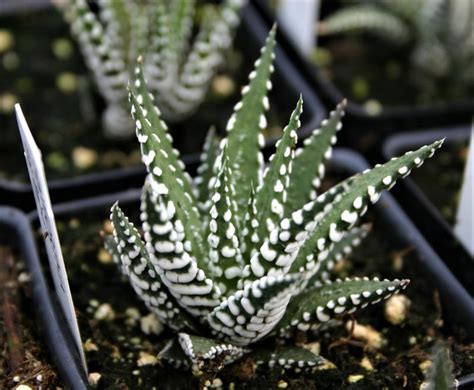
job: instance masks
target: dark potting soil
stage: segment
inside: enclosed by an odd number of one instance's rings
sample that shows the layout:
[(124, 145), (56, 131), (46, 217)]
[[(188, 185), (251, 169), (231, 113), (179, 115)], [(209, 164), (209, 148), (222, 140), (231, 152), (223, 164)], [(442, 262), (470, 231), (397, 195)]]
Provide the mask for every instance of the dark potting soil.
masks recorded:
[(12, 389), (19, 385), (25, 385), (35, 388), (53, 389), (62, 385), (57, 372), (50, 360), (49, 356), (46, 351), (46, 347), (37, 332), (38, 328), (35, 324), (35, 316), (31, 299), (31, 292), (28, 287), (28, 281), (30, 277), (26, 270), (24, 264), (16, 253), (12, 252), (11, 248), (0, 245), (0, 385), (0, 389)]
[[(456, 377), (474, 372), (474, 344), (466, 343), (462, 330), (446, 334), (441, 329), (443, 322), (439, 300), (421, 270), (414, 269), (412, 248), (392, 242), (390, 233), (370, 213), (366, 219), (374, 222), (373, 231), (348, 259), (337, 265), (335, 277), (364, 276), (387, 278), (407, 278), (412, 281), (403, 294), (412, 302), (406, 319), (401, 325), (393, 325), (384, 317), (384, 302), (342, 319), (343, 324), (354, 317), (358, 324), (371, 327), (364, 329), (369, 338), (364, 340), (343, 325), (326, 333), (299, 335), (292, 341), (320, 348), (320, 354), (335, 364), (313, 372), (295, 373), (262, 369), (255, 372), (252, 361), (247, 358), (227, 367), (216, 375), (226, 387), (232, 383), (239, 389), (275, 388), (279, 386), (296, 389), (303, 388), (333, 389), (337, 387), (351, 389), (418, 389), (423, 379), (423, 371), (428, 367), (430, 350), (435, 340), (442, 338), (448, 341), (452, 351)], [(103, 248), (99, 230), (110, 231), (106, 209), (102, 214), (96, 210), (59, 219), (58, 227), (90, 372), (100, 374), (98, 388), (144, 389), (159, 388), (197, 388), (200, 382), (188, 372), (174, 370), (155, 357), (172, 334), (166, 329), (160, 336), (143, 332), (151, 326), (149, 314)], [(138, 224), (138, 208), (127, 213)]]
[(449, 102), (455, 100), (468, 100), (474, 98), (474, 87), (465, 92), (454, 88), (452, 82), (439, 80), (436, 84), (437, 92), (429, 92), (420, 81), (423, 76), (412, 67), (409, 60), (409, 52), (403, 48), (397, 48), (369, 36), (341, 36), (332, 38), (319, 37), (318, 47), (312, 56), (312, 60), (319, 68), (324, 76), (334, 83), (347, 98), (362, 105), (369, 114), (377, 115), (381, 109), (396, 106), (424, 106), (436, 103)]
[[(97, 93), (89, 75), (79, 50), (69, 32), (69, 28), (55, 8), (0, 18), (0, 128), (1, 134), (0, 155), (0, 178), (25, 181), (27, 172), (13, 108), (15, 102), (20, 102), (29, 125), (42, 152), (48, 179), (60, 179), (87, 173), (140, 165), (139, 144), (133, 136), (127, 141), (112, 141), (104, 136), (100, 123), (104, 103)], [(236, 38), (235, 49), (227, 54), (227, 65), (214, 80), (206, 101), (190, 119), (171, 126), (176, 145), (182, 153), (195, 153), (200, 151), (206, 133), (211, 125), (215, 125), (219, 131), (223, 131), (234, 105), (240, 99), (240, 87), (247, 83), (249, 73), (259, 53), (248, 55), (248, 37), (239, 32)], [(270, 137), (281, 133), (281, 127), (289, 117), (289, 104), (287, 108), (274, 106), (267, 115), (269, 124), (266, 136)]]
[(468, 154), (468, 147), (467, 143), (460, 143), (458, 144), (447, 144), (441, 148), (437, 154), (437, 158), (427, 160), (420, 169), (414, 170), (411, 177), (434, 205), (446, 219), (450, 225), (454, 225), (456, 221), (456, 216), (461, 188)]

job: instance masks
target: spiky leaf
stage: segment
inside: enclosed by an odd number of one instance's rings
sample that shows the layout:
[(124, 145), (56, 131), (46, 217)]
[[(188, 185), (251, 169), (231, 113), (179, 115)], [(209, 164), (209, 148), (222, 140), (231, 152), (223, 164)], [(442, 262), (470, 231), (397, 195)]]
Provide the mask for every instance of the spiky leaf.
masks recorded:
[(212, 205), (210, 212), (210, 216), (208, 241), (210, 248), (209, 257), (212, 265), (213, 278), (223, 292), (227, 292), (234, 291), (238, 281), (242, 278), (243, 265), (242, 256), (239, 243), (240, 239), (237, 233), (237, 207), (234, 200), (235, 192), (235, 188), (232, 181), (232, 171), (229, 165), (227, 154), (227, 148), (224, 147), (218, 161), (216, 168), (218, 172), (217, 177), (213, 184), (213, 190), (211, 199)]
[(285, 315), (278, 325), (278, 329), (282, 332), (286, 332), (291, 328), (297, 328), (304, 331), (309, 329), (310, 325), (316, 323), (324, 323), (337, 316), (347, 313), (351, 313), (370, 304), (374, 304), (389, 297), (407, 286), (409, 282), (408, 280), (379, 280), (375, 277), (374, 280), (354, 278), (353, 279), (337, 280), (334, 282), (330, 282), (319, 288), (309, 288), (294, 298), (288, 306)]
[(230, 363), (240, 358), (246, 351), (242, 347), (222, 342), (216, 340), (184, 333), (180, 333), (178, 336), (181, 347), (190, 360), (200, 368), (207, 366), (211, 364), (216, 368), (222, 368), (224, 364)]
[(220, 292), (214, 283), (198, 265), (196, 260), (192, 253), (190, 241), (185, 238), (185, 222), (181, 219), (173, 201), (167, 195), (154, 193), (151, 185), (146, 183), (143, 190), (141, 215), (147, 243), (147, 249), (151, 256), (151, 260), (160, 274), (163, 282), (182, 307), (195, 316), (206, 315), (219, 301)]
[[(275, 28), (273, 28), (267, 39), (261, 55), (255, 64), (255, 70), (251, 72), (249, 84), (242, 89), (242, 99), (234, 108), (234, 112), (227, 123), (228, 139), (227, 143), (230, 166), (234, 172), (234, 179), (236, 191), (236, 199), (239, 210), (245, 210), (252, 185), (257, 186), (260, 181), (259, 177), (260, 159), (264, 159), (259, 152), (259, 145), (263, 137), (260, 130), (266, 128), (266, 120), (263, 112), (269, 108), (267, 92), (271, 85), (269, 79), (273, 69), (272, 61), (274, 57), (273, 50), (275, 43)], [(241, 220), (245, 211), (242, 211)]]
[(265, 276), (245, 285), (243, 289), (239, 290), (227, 298), (208, 315), (208, 321), (213, 333), (238, 345), (246, 345), (258, 341), (266, 335), (273, 329), (284, 314), (287, 305), (290, 300), (292, 288), (299, 279), (299, 275), (279, 275), (275, 276)]
[(344, 115), (344, 111), (346, 106), (346, 102), (344, 99), (330, 114), (328, 119), (323, 120), (319, 129), (314, 130), (311, 136), (304, 141), (304, 147), (298, 149), (296, 158), (293, 163), (293, 169), (290, 175), (291, 185), (288, 190), (287, 211), (294, 211), (300, 208), (308, 201), (316, 199), (316, 191), (320, 185), (325, 173), (325, 160), (331, 157), (332, 147), (336, 141), (336, 132), (342, 128), (341, 120)]
[(111, 210), (111, 218), (114, 228), (114, 236), (115, 245), (109, 240), (106, 241), (108, 247), (111, 251), (112, 256), (119, 256), (119, 261), (123, 272), (129, 279), (132, 286), (137, 294), (145, 303), (150, 310), (155, 313), (160, 320), (174, 330), (195, 329), (192, 319), (176, 302), (163, 284), (157, 270), (151, 262), (149, 254), (142, 241), (139, 233), (134, 226), (124, 214), (116, 203)]
[(431, 157), (438, 148), (442, 146), (443, 141), (437, 141), (430, 145), (426, 145), (414, 152), (409, 152), (402, 156), (385, 163), (354, 177), (353, 182), (348, 190), (343, 193), (337, 201), (332, 202), (330, 209), (312, 231), (302, 246), (295, 261), (297, 267), (306, 262), (306, 258), (317, 249), (319, 251), (331, 250), (333, 244), (341, 240), (345, 231), (353, 227), (360, 217), (366, 212), (368, 203), (375, 203), (384, 189), (390, 189), (398, 179), (409, 174), (412, 169), (421, 165), (425, 159)]
[(295, 346), (281, 346), (277, 350), (266, 348), (260, 348), (252, 353), (250, 356), (259, 368), (265, 366), (271, 368), (280, 367), (285, 370), (292, 370), (298, 372), (302, 370), (306, 370), (328, 365), (328, 361), (322, 357), (313, 353), (307, 349)]
[(423, 388), (427, 390), (450, 390), (454, 388), (453, 363), (447, 348), (442, 342), (438, 342), (433, 348), (432, 357), (432, 363), (426, 377), (427, 386)]

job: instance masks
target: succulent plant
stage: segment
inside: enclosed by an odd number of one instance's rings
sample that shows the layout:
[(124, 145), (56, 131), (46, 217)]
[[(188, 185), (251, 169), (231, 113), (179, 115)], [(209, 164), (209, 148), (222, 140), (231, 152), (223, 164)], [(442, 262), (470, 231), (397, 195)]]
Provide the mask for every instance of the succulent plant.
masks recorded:
[(431, 358), (432, 363), (428, 370), (423, 388), (425, 390), (449, 390), (454, 388), (455, 382), (453, 371), (453, 362), (451, 358), (449, 349), (447, 347), (443, 342), (439, 341), (434, 345)]
[(298, 369), (323, 364), (323, 358), (296, 346), (283, 346), (277, 350), (251, 347), (254, 343), (271, 336), (287, 336), (297, 329), (303, 331), (386, 298), (407, 286), (408, 280), (383, 280), (358, 277), (331, 281), (328, 273), (337, 262), (364, 238), (368, 231), (367, 225), (354, 226), (370, 204), (377, 201), (382, 191), (391, 188), (398, 179), (407, 175), (442, 145), (439, 141), (345, 180), (325, 193), (317, 193), (325, 172), (324, 163), (330, 156), (344, 114), (345, 102), (341, 103), (304, 143), (303, 147), (297, 149), (297, 134), (304, 102), (299, 99), (273, 155), (266, 165), (259, 149), (263, 142), (261, 131), (266, 127), (265, 111), (269, 105), (267, 93), (272, 86), (270, 80), (276, 29), (272, 29), (238, 102), (227, 124), (227, 136), (219, 142), (212, 132), (206, 141), (198, 177), (193, 181), (187, 173), (151, 94), (148, 90), (141, 63), (135, 68), (135, 80), (129, 88), (129, 96), (138, 139), (148, 173), (141, 199), (141, 218), (144, 238), (116, 203), (110, 211), (115, 234), (105, 237), (105, 244), (139, 296), (164, 324), (178, 333), (179, 343), (171, 342), (159, 356), (180, 365), (193, 363), (198, 367), (219, 367), (250, 352), (257, 364), (281, 365)]
[(405, 47), (409, 50), (411, 63), (416, 71), (415, 79), (422, 85), (428, 98), (432, 98), (442, 90), (450, 96), (459, 95), (474, 87), (474, 73), (471, 68), (474, 60), (474, 28), (472, 22), (472, 17), (474, 10), (474, 5), (473, 1), (441, 0), (382, 0), (378, 1), (367, 0), (355, 5), (349, 5), (330, 15), (320, 23), (319, 34), (328, 35), (355, 32), (365, 32), (375, 35), (391, 45)]
[(211, 80), (218, 67), (223, 61), (225, 50), (231, 46), (234, 31), (239, 21), (239, 11), (246, 0), (225, 0), (218, 7), (208, 6), (204, 9), (199, 31), (191, 41), (195, 8), (195, 0), (174, 0), (170, 2), (164, 0), (144, 1), (130, 1), (98, 0), (99, 12), (95, 14), (86, 0), (67, 0), (62, 7), (100, 92), (106, 101), (107, 107), (103, 117), (103, 125), (107, 133), (114, 137), (129, 136), (133, 134), (133, 125), (128, 112), (126, 86), (138, 55), (146, 51), (146, 71), (150, 81), (149, 87), (156, 97), (159, 106), (167, 120), (180, 120), (193, 113), (204, 98)]

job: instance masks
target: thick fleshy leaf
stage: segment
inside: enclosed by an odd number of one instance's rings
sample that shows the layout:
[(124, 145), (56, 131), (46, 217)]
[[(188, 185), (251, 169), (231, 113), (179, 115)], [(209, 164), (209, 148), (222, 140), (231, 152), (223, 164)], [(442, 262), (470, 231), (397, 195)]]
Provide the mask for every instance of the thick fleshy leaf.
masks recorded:
[(334, 266), (352, 252), (355, 247), (359, 246), (362, 241), (368, 234), (371, 228), (371, 224), (366, 224), (359, 227), (355, 227), (348, 231), (340, 241), (334, 244), (333, 248), (326, 255), (321, 252), (316, 256), (307, 259), (305, 266), (300, 268), (300, 273), (304, 270), (308, 270), (307, 286), (312, 287), (321, 287), (322, 283), (329, 279), (329, 275)]
[(352, 228), (359, 219), (366, 211), (369, 203), (375, 203), (383, 190), (392, 188), (398, 179), (407, 176), (413, 168), (421, 166), (424, 160), (432, 156), (438, 148), (442, 146), (443, 141), (437, 141), (432, 144), (424, 146), (413, 152), (409, 152), (402, 156), (391, 160), (383, 165), (379, 165), (372, 169), (355, 176), (349, 189), (341, 194), (339, 198), (331, 203), (330, 208), (316, 225), (302, 245), (295, 261), (297, 267), (306, 263), (306, 258), (316, 250), (320, 252), (331, 251), (333, 244), (339, 242), (343, 237), (344, 232)]
[(214, 308), (219, 302), (220, 293), (215, 284), (198, 265), (196, 260), (191, 251), (191, 245), (185, 234), (185, 220), (180, 219), (178, 211), (168, 196), (164, 194), (156, 194), (147, 182), (143, 189), (141, 213), (147, 246), (152, 261), (160, 275), (163, 282), (180, 305), (193, 315), (197, 317), (204, 316)]
[(247, 209), (248, 199), (252, 186), (256, 187), (260, 182), (259, 172), (260, 162), (263, 158), (259, 150), (259, 146), (263, 146), (264, 139), (260, 129), (266, 129), (267, 123), (263, 112), (269, 108), (267, 92), (271, 87), (269, 79), (273, 69), (272, 61), (274, 57), (273, 50), (275, 43), (275, 27), (270, 32), (260, 57), (255, 64), (255, 70), (249, 74), (250, 83), (242, 89), (242, 99), (234, 108), (234, 112), (227, 123), (228, 139), (227, 143), (230, 166), (234, 173), (234, 180), (236, 191), (236, 199), (239, 210), (239, 219), (242, 220)]
[(79, 43), (87, 64), (95, 79), (100, 91), (109, 103), (115, 103), (124, 101), (126, 97), (125, 87), (128, 79), (126, 64), (122, 58), (122, 52), (114, 47), (114, 43), (109, 36), (105, 33), (104, 28), (97, 16), (93, 13), (85, 0), (71, 0), (64, 6), (67, 13), (66, 17), (70, 19), (71, 28)]
[(293, 299), (288, 306), (284, 317), (278, 325), (278, 330), (283, 333), (288, 331), (291, 327), (304, 331), (308, 330), (311, 325), (315, 323), (324, 323), (337, 316), (347, 313), (351, 313), (370, 304), (374, 304), (386, 299), (408, 285), (409, 280), (380, 280), (376, 278), (370, 280), (367, 278), (361, 279), (357, 278), (340, 280), (332, 282), (327, 281), (325, 285), (319, 288), (311, 288), (304, 291)]
[(244, 229), (242, 230), (242, 234), (241, 251), (244, 255), (244, 259), (251, 259), (254, 254), (258, 251), (260, 242), (260, 237), (258, 233), (259, 223), (259, 217), (256, 206), (256, 196), (255, 191), (252, 185), (251, 190), (249, 198), (247, 207), (247, 211), (244, 217)]
[(182, 347), (177, 339), (172, 339), (165, 345), (163, 349), (159, 353), (157, 357), (177, 369), (181, 369), (186, 370), (191, 367), (191, 362), (188, 356), (184, 352)]
[(176, 210), (177, 218), (181, 221), (186, 221), (184, 228), (185, 235), (191, 246), (190, 252), (196, 259), (200, 268), (207, 272), (207, 245), (205, 240), (196, 199), (192, 190), (190, 177), (184, 170), (184, 165), (178, 157), (179, 153), (173, 148), (166, 124), (160, 118), (160, 110), (154, 106), (151, 96), (146, 89), (145, 83), (140, 64), (136, 69), (136, 78), (134, 84), (136, 92), (131, 89), (129, 95), (132, 106), (132, 114), (136, 123), (136, 129), (137, 137), (141, 145), (142, 159), (151, 177), (150, 183), (154, 192), (158, 194), (167, 195), (167, 199), (172, 202)]
[(319, 33), (323, 35), (330, 35), (351, 32), (369, 32), (375, 34), (396, 44), (404, 44), (409, 40), (410, 36), (408, 27), (402, 20), (386, 11), (370, 5), (363, 4), (349, 7), (345, 7), (341, 10), (332, 14), (321, 22), (319, 29)]
[(184, 352), (194, 364), (201, 368), (212, 365), (214, 370), (217, 370), (230, 363), (240, 358), (247, 351), (241, 347), (217, 340), (183, 333), (178, 334), (179, 342)]
[(237, 283), (242, 278), (243, 263), (240, 248), (239, 237), (236, 229), (237, 225), (236, 217), (237, 211), (237, 206), (234, 200), (235, 190), (232, 180), (232, 171), (229, 165), (226, 151), (228, 149), (224, 146), (216, 164), (217, 178), (210, 184), (213, 188), (211, 203), (208, 241), (210, 249), (209, 256), (212, 266), (212, 277), (224, 294), (235, 290)]
[(213, 332), (216, 336), (230, 341), (238, 345), (244, 346), (257, 341), (261, 339), (273, 330), (284, 314), (295, 284), (300, 279), (300, 275), (280, 275), (276, 276), (266, 276), (245, 285), (243, 289), (237, 291), (227, 298), (208, 315), (208, 322)]
[(197, 170), (198, 175), (194, 180), (198, 193), (198, 201), (199, 207), (202, 212), (203, 216), (207, 220), (203, 223), (207, 228), (208, 222), (208, 218), (206, 218), (211, 206), (209, 184), (215, 175), (214, 165), (219, 151), (219, 143), (218, 138), (215, 133), (215, 128), (211, 127), (208, 132), (203, 148), (203, 151), (201, 155), (201, 163)]
[(128, 277), (131, 284), (137, 294), (144, 302), (151, 311), (155, 313), (160, 320), (174, 330), (195, 329), (192, 318), (178, 305), (165, 286), (164, 286), (158, 273), (152, 262), (138, 231), (121, 210), (116, 203), (111, 210), (111, 218), (114, 228), (114, 243), (109, 239), (106, 240), (106, 246), (110, 251), (115, 260), (119, 262), (123, 273)]
[(263, 237), (267, 236), (276, 229), (284, 214), (284, 209), (287, 198), (287, 192), (290, 185), (290, 178), (297, 140), (297, 131), (301, 124), (299, 119), (303, 109), (303, 103), (301, 95), (287, 125), (284, 129), (282, 137), (276, 144), (276, 151), (270, 158), (269, 166), (264, 171), (262, 185), (257, 188), (256, 201), (256, 206), (260, 221), (262, 222), (259, 227), (259, 235)]
[(260, 248), (258, 252), (254, 252), (250, 259), (250, 270), (245, 274), (262, 275), (265, 271), (264, 266), (266, 262), (272, 261), (273, 268), (268, 268), (272, 272), (279, 270), (286, 273), (291, 267), (297, 271), (305, 264), (306, 260), (310, 261), (311, 254), (295, 263), (298, 254), (301, 246), (320, 220), (324, 217), (328, 210), (332, 207), (331, 203), (342, 196), (342, 194), (349, 189), (352, 182), (352, 177), (340, 183), (324, 194), (320, 195), (317, 200), (309, 202), (300, 209), (292, 213), (290, 217), (282, 219), (279, 225), (279, 228), (274, 230), (269, 237)]
[(330, 363), (324, 358), (311, 352), (307, 349), (295, 346), (282, 346), (277, 349), (259, 348), (254, 351), (250, 356), (258, 367), (266, 367), (271, 368), (280, 367), (285, 370), (292, 370), (298, 372), (305, 370), (317, 368), (319, 366), (326, 366)]
[[(259, 218), (250, 220), (250, 224), (257, 224), (257, 235), (264, 238), (258, 251), (249, 257), (250, 253), (245, 254), (250, 260), (250, 274), (248, 279), (254, 279), (262, 276), (272, 270), (280, 270), (286, 266), (292, 257), (287, 251), (290, 247), (282, 248), (278, 239), (280, 222), (283, 217), (285, 204), (287, 200), (287, 190), (290, 186), (290, 177), (297, 139), (296, 131), (300, 125), (300, 117), (302, 110), (302, 101), (301, 96), (291, 116), (289, 123), (285, 128), (282, 138), (277, 143), (277, 148), (275, 154), (271, 156), (269, 166), (265, 171), (262, 185), (257, 189), (255, 210)], [(285, 256), (285, 262), (280, 258)]]
[(428, 390), (450, 390), (454, 388), (453, 363), (447, 348), (442, 342), (438, 342), (433, 348), (431, 359), (432, 363), (426, 376), (426, 382), (427, 386), (422, 388)]
[(331, 157), (332, 147), (336, 141), (336, 132), (342, 128), (341, 120), (344, 115), (344, 111), (347, 103), (344, 99), (330, 114), (328, 119), (323, 120), (319, 129), (314, 130), (311, 136), (304, 141), (304, 147), (298, 148), (293, 164), (293, 169), (290, 175), (290, 179), (291, 185), (288, 189), (287, 214), (300, 208), (309, 201), (316, 199), (316, 191), (320, 185), (325, 173), (325, 161)]

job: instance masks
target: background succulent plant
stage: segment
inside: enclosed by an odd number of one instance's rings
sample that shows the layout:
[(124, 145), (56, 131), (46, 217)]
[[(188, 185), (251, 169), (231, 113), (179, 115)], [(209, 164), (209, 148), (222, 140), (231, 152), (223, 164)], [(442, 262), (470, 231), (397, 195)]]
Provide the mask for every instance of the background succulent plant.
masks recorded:
[(422, 86), (426, 95), (432, 98), (441, 92), (447, 93), (448, 97), (462, 95), (474, 87), (474, 75), (471, 69), (474, 58), (474, 29), (472, 21), (472, 17), (474, 10), (474, 2), (470, 1), (444, 0), (383, 0), (377, 1), (365, 0), (355, 4), (353, 3), (330, 15), (320, 23), (319, 30), (321, 35), (330, 35), (353, 32), (366, 32), (377, 36), (387, 43), (397, 46), (404, 46), (408, 48), (413, 69), (418, 72), (413, 76)]
[(199, 31), (192, 41), (195, 0), (176, 0), (171, 2), (162, 0), (144, 1), (129, 1), (99, 0), (97, 4), (100, 10), (97, 15), (86, 0), (67, 0), (62, 8), (78, 41), (88, 66), (107, 105), (103, 118), (104, 127), (108, 134), (116, 137), (132, 135), (133, 126), (128, 113), (126, 87), (137, 56), (146, 49), (146, 71), (150, 80), (149, 87), (156, 97), (159, 106), (167, 120), (179, 120), (191, 114), (204, 99), (209, 84), (217, 68), (223, 61), (224, 51), (231, 46), (234, 31), (239, 21), (239, 11), (246, 0), (224, 0), (220, 6), (205, 6)]
[[(297, 149), (297, 136), (303, 104), (300, 98), (266, 166), (259, 149), (263, 142), (261, 132), (266, 126), (265, 112), (269, 105), (267, 93), (272, 86), (270, 80), (276, 32), (273, 28), (249, 78), (249, 84), (242, 89), (242, 96), (227, 124), (227, 137), (219, 143), (211, 132), (206, 142), (199, 176), (194, 182), (186, 172), (151, 94), (147, 89), (141, 64), (135, 69), (135, 81), (128, 91), (144, 162), (149, 174), (143, 189), (141, 217), (145, 240), (116, 203), (110, 211), (115, 233), (105, 238), (105, 244), (139, 296), (164, 324), (178, 332), (179, 343), (170, 343), (160, 355), (177, 364), (195, 363), (196, 367), (220, 367), (250, 351), (251, 345), (268, 336), (285, 336), (297, 329), (304, 331), (315, 325), (328, 323), (333, 318), (380, 301), (406, 287), (409, 281), (360, 278), (329, 281), (329, 272), (337, 261), (367, 234), (367, 226), (354, 226), (370, 204), (376, 202), (384, 189), (388, 189), (442, 145), (439, 141), (345, 180), (321, 195), (317, 191), (325, 172), (324, 163), (330, 156), (344, 112), (345, 102), (341, 103), (302, 146)], [(299, 369), (323, 364), (324, 358), (292, 345), (274, 350), (256, 347), (252, 355), (257, 364), (280, 365)]]

